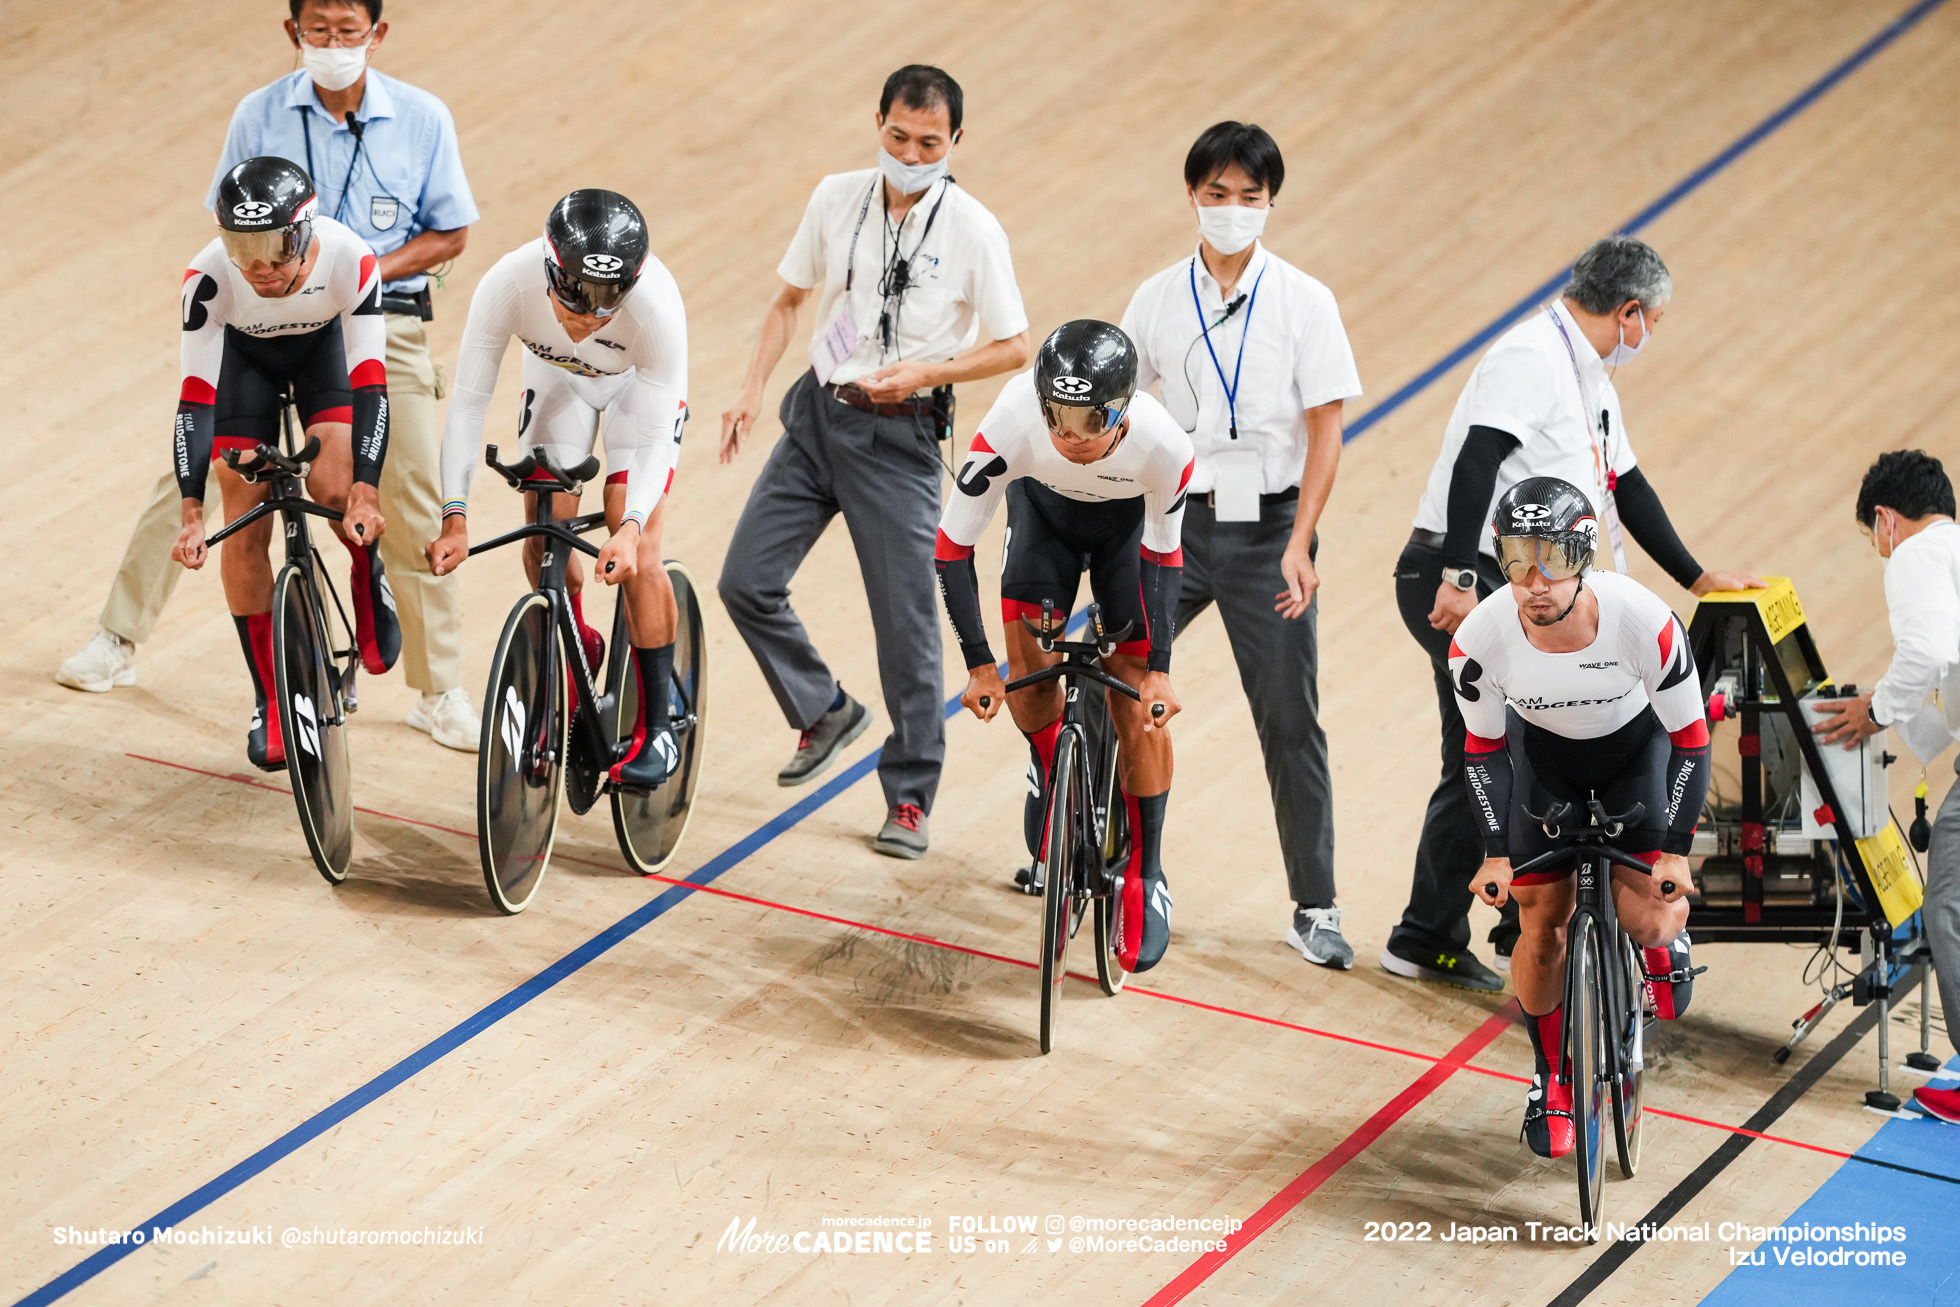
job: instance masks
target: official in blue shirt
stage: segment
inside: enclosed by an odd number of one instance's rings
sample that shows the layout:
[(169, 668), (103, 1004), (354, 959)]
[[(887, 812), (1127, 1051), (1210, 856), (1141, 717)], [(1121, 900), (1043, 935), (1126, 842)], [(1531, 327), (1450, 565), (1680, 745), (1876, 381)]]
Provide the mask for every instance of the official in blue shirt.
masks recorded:
[[(440, 532), (440, 383), (428, 353), (425, 322), (433, 315), (428, 272), (454, 259), (464, 248), (468, 226), (479, 217), (463, 170), (453, 120), (439, 98), (368, 67), (387, 35), (381, 0), (291, 0), (285, 31), (303, 67), (248, 95), (237, 105), (206, 203), (211, 208), (218, 180), (244, 158), (277, 154), (305, 167), (318, 190), (322, 212), (348, 225), (380, 255), (386, 317), (390, 445), (380, 488), (380, 507), (390, 526), (381, 546), (403, 633), (401, 665), (408, 683), (423, 694), (407, 721), (451, 748), (475, 750), (479, 721), (461, 681), (461, 593), (454, 579), (431, 575), (421, 547)], [(182, 570), (168, 564), (180, 510), (174, 477), (166, 476), (134, 531), (93, 642), (63, 665), (56, 680), (77, 689), (101, 690), (134, 683), (133, 646), (147, 639)]]

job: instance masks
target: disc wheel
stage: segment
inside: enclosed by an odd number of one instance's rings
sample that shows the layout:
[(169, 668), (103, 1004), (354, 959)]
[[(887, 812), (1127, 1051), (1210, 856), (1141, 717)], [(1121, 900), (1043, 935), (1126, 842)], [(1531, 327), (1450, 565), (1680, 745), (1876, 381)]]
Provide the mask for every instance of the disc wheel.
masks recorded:
[(337, 676), (330, 660), (329, 633), (310, 573), (290, 562), (280, 571), (274, 590), (275, 639), (273, 648), (276, 708), (300, 823), (316, 867), (331, 885), (345, 880), (351, 861), (352, 837), (350, 771)]
[(485, 696), (479, 752), (477, 807), (480, 857), (490, 898), (506, 914), (521, 912), (531, 901), (543, 879), (553, 845), (563, 778), (566, 734), (566, 682), (552, 655), (555, 635), (551, 603), (543, 593), (533, 592), (519, 601), (507, 619), (494, 656)]
[(1114, 996), (1124, 988), (1128, 974), (1119, 954), (1124, 926), (1120, 881), (1128, 861), (1130, 836), (1126, 809), (1121, 798), (1116, 740), (1105, 709), (1101, 755), (1102, 765), (1097, 776), (1099, 825), (1102, 874), (1093, 902), (1094, 923), (1093, 936), (1099, 985), (1105, 995)]
[(1634, 1177), (1640, 1159), (1644, 1124), (1643, 1099), (1645, 1015), (1642, 1000), (1644, 990), (1637, 948), (1622, 935), (1621, 944), (1625, 956), (1624, 973), (1628, 982), (1628, 1003), (1622, 1016), (1624, 1027), (1618, 1034), (1619, 1047), (1611, 1082), (1611, 1104), (1618, 1164), (1624, 1177)]
[[(666, 782), (650, 791), (613, 788), (611, 799), (613, 822), (619, 847), (630, 866), (644, 875), (662, 871), (675, 856), (686, 830), (702, 768), (707, 714), (706, 676), (707, 654), (701, 608), (693, 576), (683, 564), (669, 559), (665, 567), (676, 598), (677, 620), (672, 681), (669, 688), (669, 715), (679, 755), (678, 766)], [(617, 740), (630, 737), (639, 718), (638, 676), (629, 659), (621, 685), (611, 736)]]
[(1601, 1221), (1603, 1121), (1607, 1096), (1603, 1050), (1605, 1030), (1599, 922), (1583, 912), (1575, 920), (1575, 928), (1569, 935), (1565, 1028), (1567, 1068), (1571, 1079), (1575, 1163), (1581, 1223), (1586, 1229), (1588, 1242), (1596, 1242)]
[(1066, 977), (1066, 952), (1081, 911), (1076, 901), (1082, 871), (1080, 831), (1082, 827), (1084, 791), (1079, 733), (1064, 728), (1059, 738), (1051, 771), (1052, 783), (1043, 841), (1043, 921), (1040, 960), (1041, 997), (1039, 1039), (1043, 1054), (1053, 1051), (1063, 987)]

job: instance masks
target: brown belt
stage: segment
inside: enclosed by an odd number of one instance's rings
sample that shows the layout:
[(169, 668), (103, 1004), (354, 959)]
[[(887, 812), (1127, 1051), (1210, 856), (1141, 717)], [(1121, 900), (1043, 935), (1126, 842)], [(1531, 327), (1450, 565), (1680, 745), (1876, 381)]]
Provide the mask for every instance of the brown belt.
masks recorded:
[(1412, 545), (1439, 551), (1444, 547), (1446, 536), (1442, 533), (1419, 529), (1413, 529), (1409, 540)]
[(885, 417), (915, 417), (929, 415), (933, 410), (930, 396), (915, 396), (902, 401), (888, 403), (874, 402), (862, 388), (854, 384), (847, 383), (842, 385), (829, 384), (824, 387), (841, 402), (865, 412)]

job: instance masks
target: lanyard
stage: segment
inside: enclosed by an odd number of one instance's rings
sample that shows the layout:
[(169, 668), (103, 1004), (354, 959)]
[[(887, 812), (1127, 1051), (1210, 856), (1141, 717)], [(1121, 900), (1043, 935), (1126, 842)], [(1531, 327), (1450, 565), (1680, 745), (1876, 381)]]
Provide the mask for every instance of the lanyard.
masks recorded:
[(1209, 336), (1210, 326), (1207, 322), (1198, 296), (1195, 278), (1197, 259), (1195, 254), (1191, 260), (1188, 271), (1192, 301), (1201, 326), (1201, 333), (1228, 402), (1229, 436), (1231, 440), (1237, 441), (1236, 416), (1236, 393), (1238, 389), (1246, 340), (1249, 335), (1250, 321), (1266, 266), (1262, 268), (1249, 295), (1245, 317), (1241, 329), (1241, 340), (1231, 381), (1227, 384), (1221, 364)]
[[(364, 147), (364, 125), (350, 116), (348, 121), (356, 142), (332, 217), (339, 221), (343, 221), (352, 181)], [(318, 180), (313, 161), (310, 131), (310, 108), (302, 105), (300, 109), (309, 177), (318, 189)]]
[(1567, 352), (1574, 374), (1587, 427), (1590, 447), (1594, 456), (1596, 476), (1601, 494), (1602, 504), (1611, 487), (1609, 482), (1610, 464), (1606, 448), (1608, 414), (1603, 406), (1598, 409), (1598, 419), (1594, 419), (1594, 407), (1577, 360), (1577, 354), (1564, 323), (1552, 306), (1547, 304), (1545, 310), (1557, 329)]
[[(884, 228), (890, 226), (888, 197), (885, 203), (885, 220), (881, 227), (881, 274), (878, 290), (881, 297), (879, 328), (882, 351), (889, 354), (895, 326), (895, 315), (910, 284), (909, 270), (912, 257), (916, 257), (927, 240), (953, 181), (948, 174), (928, 215), (910, 258), (903, 256), (901, 242), (903, 218), (892, 234), (892, 253), (888, 256), (884, 254)], [(850, 294), (854, 281), (855, 249), (868, 213), (870, 200), (881, 191), (882, 177), (875, 177), (862, 202), (847, 252), (847, 276), (844, 290), (846, 311), (850, 308)]]

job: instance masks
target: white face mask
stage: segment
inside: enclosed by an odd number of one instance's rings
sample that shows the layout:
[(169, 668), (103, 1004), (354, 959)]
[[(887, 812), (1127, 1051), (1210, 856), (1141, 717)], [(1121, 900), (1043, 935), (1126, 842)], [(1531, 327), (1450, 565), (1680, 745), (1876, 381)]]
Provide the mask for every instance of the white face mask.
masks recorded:
[(317, 47), (301, 42), (302, 64), (313, 82), (326, 91), (340, 91), (349, 88), (365, 74), (371, 42), (355, 48)]
[(881, 146), (878, 156), (879, 166), (884, 178), (903, 196), (921, 193), (949, 173), (949, 156), (932, 163), (908, 164), (897, 159)]
[(1602, 360), (1605, 366), (1618, 367), (1630, 361), (1640, 352), (1651, 337), (1651, 332), (1644, 321), (1644, 311), (1636, 309), (1643, 329), (1640, 344), (1630, 347), (1625, 344), (1624, 321), (1619, 324), (1619, 341)]
[(1201, 235), (1218, 253), (1230, 256), (1242, 251), (1259, 238), (1263, 231), (1270, 209), (1233, 205), (1201, 205), (1197, 206), (1198, 223)]

